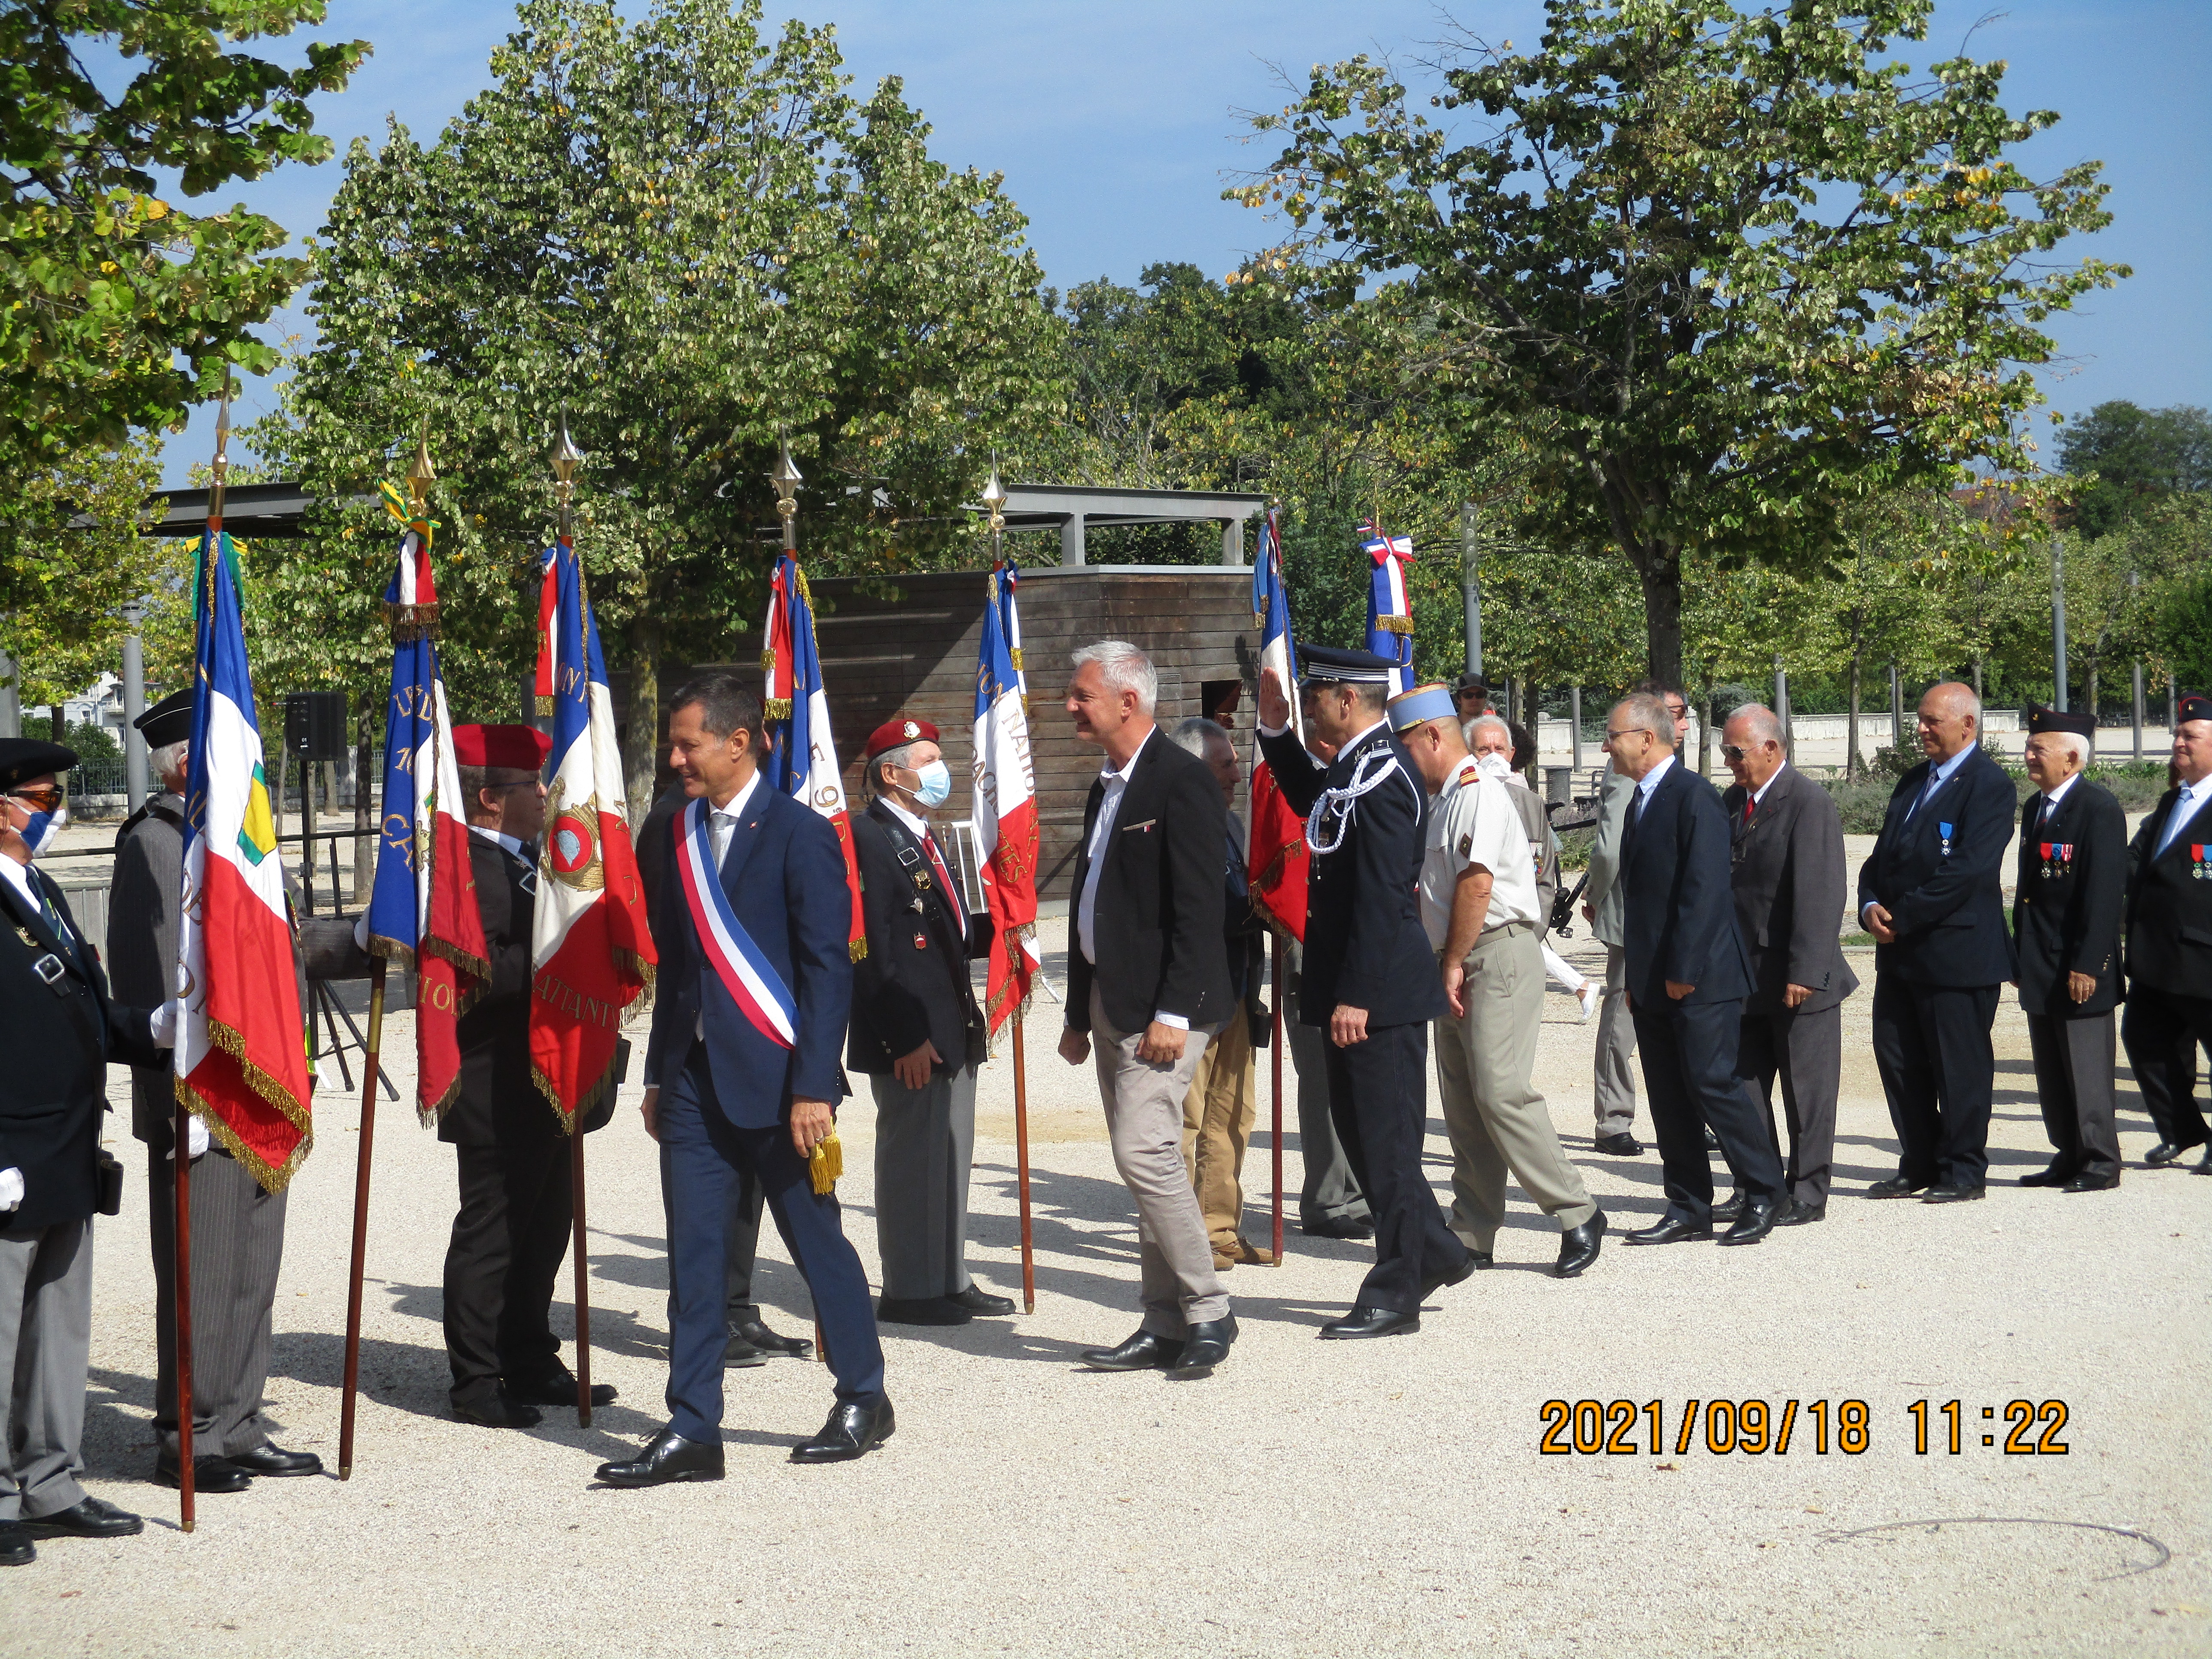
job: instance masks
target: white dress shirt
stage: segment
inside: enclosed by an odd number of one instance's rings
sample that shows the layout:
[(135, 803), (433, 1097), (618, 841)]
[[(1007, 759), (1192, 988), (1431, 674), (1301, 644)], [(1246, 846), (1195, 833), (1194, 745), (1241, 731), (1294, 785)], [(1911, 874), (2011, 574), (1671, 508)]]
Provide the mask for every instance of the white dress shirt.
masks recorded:
[(1762, 803), (1764, 796), (1789, 767), (1786, 761), (1778, 765), (1767, 781), (1750, 794), (1749, 802), (1754, 811), (1757, 805)]
[(532, 865), (534, 861), (525, 841), (501, 831), (471, 823), (468, 827), (471, 834), (498, 845), (519, 860)]
[(1639, 798), (1638, 814), (1648, 809), (1650, 801), (1659, 783), (1668, 770), (1676, 763), (1674, 756), (1670, 752), (1658, 761), (1651, 769), (1636, 784)]
[[(2185, 783), (2180, 786), (2180, 793), (2163, 828), (2154, 856), (2161, 855), (2176, 839), (2208, 799), (2212, 799), (2212, 775), (2192, 784)], [(0, 868), (13, 861), (0, 860)]]
[(17, 862), (13, 857), (0, 853), (0, 876), (8, 879), (23, 898), (33, 914), (43, 913), (44, 902), (41, 894), (33, 877), (28, 865)]
[(1906, 815), (1907, 822), (1976, 750), (1976, 745), (1969, 744), (1948, 759), (1936, 765)]
[[(1156, 726), (1149, 730), (1121, 768), (1102, 767), (1101, 781), (1104, 790), (1086, 852), (1088, 862), (1084, 886), (1079, 897), (1077, 913), (1078, 943), (1086, 961), (1096, 966), (1095, 908), (1098, 884), (1127, 781), (1146, 747), (1158, 732)], [(1154, 1022), (1176, 1029), (1189, 1030), (1188, 1017), (1155, 1010)]]
[(2077, 773), (2069, 776), (2053, 789), (2044, 793), (2034, 825), (2039, 830), (2063, 797), (2078, 780), (2081, 774)]

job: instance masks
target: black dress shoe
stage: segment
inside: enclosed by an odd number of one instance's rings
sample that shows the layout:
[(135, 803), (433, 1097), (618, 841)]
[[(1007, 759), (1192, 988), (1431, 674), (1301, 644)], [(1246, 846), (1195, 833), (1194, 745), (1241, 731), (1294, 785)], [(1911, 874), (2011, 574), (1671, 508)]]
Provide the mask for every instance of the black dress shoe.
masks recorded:
[(1095, 1370), (1125, 1371), (1171, 1369), (1180, 1359), (1184, 1345), (1182, 1338), (1168, 1338), (1141, 1329), (1116, 1347), (1085, 1350), (1081, 1356), (1083, 1363)]
[(1745, 1245), (1759, 1243), (1771, 1231), (1776, 1222), (1777, 1205), (1772, 1197), (1754, 1195), (1745, 1198), (1734, 1223), (1717, 1241), (1721, 1245)]
[(994, 1295), (985, 1291), (972, 1281), (969, 1285), (948, 1297), (949, 1301), (977, 1316), (1004, 1316), (1014, 1314), (1017, 1305), (1014, 1298)]
[(813, 1346), (811, 1340), (786, 1337), (777, 1334), (757, 1318), (736, 1323), (730, 1327), (731, 1334), (744, 1341), (762, 1354), (769, 1357), (787, 1357), (803, 1359), (811, 1355)]
[(1985, 1189), (1983, 1185), (1953, 1182), (1942, 1182), (1929, 1187), (1922, 1195), (1923, 1203), (1936, 1204), (1977, 1200), (1984, 1198)]
[(1468, 1247), (1464, 1260), (1460, 1265), (1441, 1275), (1425, 1279), (1421, 1287), (1420, 1297), (1424, 1302), (1440, 1291), (1462, 1283), (1481, 1267), (1491, 1264), (1491, 1253), (1478, 1252)]
[(1366, 1305), (1355, 1306), (1347, 1316), (1324, 1324), (1317, 1334), (1322, 1340), (1355, 1340), (1414, 1334), (1420, 1330), (1419, 1315)]
[(1553, 1269), (1553, 1277), (1564, 1279), (1577, 1276), (1599, 1258), (1601, 1241), (1608, 1224), (1607, 1216), (1601, 1210), (1578, 1226), (1563, 1231), (1559, 1254)]
[(920, 1326), (945, 1327), (964, 1325), (973, 1318), (972, 1311), (947, 1297), (894, 1298), (880, 1297), (877, 1311), (878, 1322)]
[[(578, 1384), (575, 1376), (562, 1371), (526, 1388), (505, 1387), (503, 1395), (512, 1404), (536, 1407), (574, 1408), (577, 1403)], [(590, 1403), (595, 1407), (613, 1404), (618, 1396), (617, 1389), (611, 1384), (594, 1383), (590, 1389)]]
[(30, 1538), (66, 1536), (106, 1538), (135, 1535), (144, 1531), (143, 1518), (89, 1495), (72, 1507), (42, 1516), (25, 1519), (21, 1524)]
[(856, 1460), (891, 1436), (895, 1430), (895, 1416), (888, 1396), (878, 1395), (872, 1405), (840, 1402), (834, 1406), (820, 1433), (793, 1449), (789, 1461), (807, 1465)]
[(1716, 1133), (1708, 1126), (1704, 1129), (1703, 1135), (1704, 1146), (1709, 1152), (1720, 1150), (1720, 1143)]
[(720, 1442), (690, 1442), (665, 1427), (647, 1442), (635, 1459), (601, 1464), (596, 1473), (598, 1480), (617, 1487), (640, 1488), (680, 1482), (721, 1480), (725, 1472), (724, 1451)]
[(1474, 1267), (1479, 1270), (1486, 1270), (1494, 1267), (1494, 1254), (1491, 1252), (1470, 1249), (1470, 1254)]
[(538, 1407), (497, 1394), (487, 1399), (452, 1404), (452, 1412), (457, 1420), (476, 1425), (495, 1428), (530, 1429), (538, 1426), (543, 1419)]
[(1714, 1236), (1710, 1223), (1696, 1223), (1683, 1216), (1669, 1214), (1650, 1227), (1627, 1232), (1623, 1236), (1626, 1243), (1641, 1245), (1670, 1244), (1674, 1243), (1710, 1239)]
[(1187, 1327), (1182, 1352), (1168, 1375), (1176, 1377), (1194, 1377), (1206, 1376), (1225, 1358), (1238, 1333), (1233, 1311), (1218, 1320), (1192, 1323)]
[[(246, 1491), (252, 1482), (250, 1474), (228, 1458), (212, 1455), (195, 1457), (193, 1463), (195, 1493), (234, 1493)], [(155, 1483), (172, 1489), (179, 1489), (180, 1484), (178, 1460), (172, 1455), (156, 1458)]]
[(1795, 1226), (1825, 1221), (1826, 1202), (1812, 1203), (1791, 1197), (1777, 1212), (1774, 1224), (1778, 1226)]
[(1302, 1224), (1301, 1230), (1306, 1236), (1345, 1240), (1364, 1240), (1372, 1237), (1373, 1227), (1368, 1220), (1348, 1217), (1334, 1217)]
[(2161, 1141), (2150, 1149), (2145, 1155), (2145, 1164), (2150, 1167), (2160, 1167), (2174, 1162), (2198, 1143), (2183, 1144)]
[(284, 1477), (316, 1475), (324, 1473), (320, 1458), (313, 1453), (286, 1450), (265, 1442), (261, 1447), (247, 1452), (230, 1455), (228, 1460), (253, 1476)]
[(35, 1560), (36, 1552), (30, 1533), (21, 1522), (0, 1521), (0, 1566), (16, 1566), (30, 1565)]
[(2116, 1189), (2120, 1185), (2120, 1176), (2116, 1172), (2102, 1176), (2086, 1173), (2078, 1173), (2064, 1182), (2060, 1190), (2066, 1193), (2078, 1193)]
[(2212, 1152), (2209, 1152), (2192, 1170), (2193, 1174), (2202, 1176), (2212, 1176)]
[(1928, 1188), (1931, 1183), (1901, 1175), (1873, 1183), (1866, 1190), (1864, 1196), (1870, 1199), (1901, 1199), (1912, 1196)]
[(2074, 1178), (2075, 1171), (2069, 1166), (2055, 1162), (2044, 1170), (2020, 1177), (2018, 1184), (2024, 1188), (2062, 1188)]
[(1621, 1132), (1594, 1138), (1594, 1150), (1604, 1155), (1628, 1157), (1640, 1156), (1644, 1148), (1630, 1133)]
[(1739, 1189), (1732, 1192), (1727, 1200), (1713, 1206), (1711, 1212), (1711, 1219), (1717, 1223), (1734, 1223), (1742, 1212), (1746, 1200), (1744, 1193)]
[(766, 1364), (769, 1356), (732, 1330), (727, 1335), (722, 1362), (724, 1369), (758, 1367)]

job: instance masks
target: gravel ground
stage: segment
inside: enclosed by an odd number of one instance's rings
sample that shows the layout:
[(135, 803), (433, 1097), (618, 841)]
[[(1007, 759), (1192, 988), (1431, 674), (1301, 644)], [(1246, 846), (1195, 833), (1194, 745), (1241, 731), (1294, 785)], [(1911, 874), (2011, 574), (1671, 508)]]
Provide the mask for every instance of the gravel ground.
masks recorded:
[[(2045, 1158), (2019, 1014), (2003, 1012), (1991, 1197), (1971, 1209), (1862, 1202), (1850, 1194), (1895, 1166), (1860, 995), (1849, 1003), (1838, 1195), (1827, 1221), (1742, 1250), (1615, 1248), (1578, 1282), (1550, 1279), (1551, 1228), (1524, 1208), (1500, 1242), (1500, 1268), (1438, 1297), (1413, 1339), (1316, 1347), (1314, 1328), (1347, 1304), (1369, 1252), (1290, 1232), (1288, 1263), (1231, 1275), (1243, 1338), (1210, 1381), (1079, 1372), (1075, 1352), (1134, 1328), (1134, 1233), (1088, 1080), (1050, 1054), (1054, 1010), (1039, 1012), (1030, 1071), (1038, 1311), (947, 1332), (885, 1332), (898, 1435), (861, 1464), (800, 1469), (785, 1461), (830, 1403), (825, 1373), (792, 1361), (728, 1375), (729, 1479), (637, 1493), (589, 1489), (592, 1468), (658, 1428), (665, 1363), (662, 1229), (653, 1152), (629, 1106), (590, 1142), (593, 1374), (622, 1391), (586, 1431), (560, 1411), (532, 1434), (477, 1431), (445, 1419), (439, 1282), (454, 1192), (451, 1156), (400, 1107), (380, 1108), (355, 1478), (273, 1481), (202, 1501), (195, 1534), (176, 1531), (174, 1495), (150, 1485), (153, 1329), (139, 1158), (121, 1118), (112, 1133), (132, 1171), (124, 1215), (101, 1227), (87, 1454), (94, 1492), (149, 1516), (141, 1538), (43, 1542), (36, 1565), (0, 1576), (0, 1654), (35, 1655), (872, 1653), (1255, 1653), (2202, 1655), (2212, 1650), (2212, 1559), (2207, 1553), (2205, 1235), (2212, 1181), (2131, 1168), (2118, 1192), (2068, 1198), (2008, 1184)], [(333, 1087), (318, 1104), (318, 1148), (295, 1182), (270, 1391), (288, 1443), (334, 1460), (357, 1101)], [(1659, 1211), (1657, 1160), (1599, 1158), (1589, 1148), (1590, 1030), (1552, 995), (1538, 1074), (1576, 1159), (1618, 1226)], [(987, 1069), (977, 1152), (974, 1264), (987, 1285), (1018, 1290), (1009, 1065)], [(1787, 1455), (1674, 1448), (1686, 1401), (1802, 1401)], [(1639, 1410), (1629, 1455), (1542, 1455), (1544, 1401), (1665, 1401), (1661, 1455)], [(2012, 1456), (1978, 1443), (2014, 1399), (2065, 1401), (2068, 1455)], [(848, 1230), (872, 1268), (870, 1109), (847, 1117)], [(1964, 1401), (1963, 1453), (1916, 1456), (1906, 1405)], [(1856, 1456), (1814, 1446), (1812, 1401), (1865, 1401), (1869, 1444)], [(771, 1243), (761, 1280), (773, 1323), (805, 1329), (805, 1288)], [(1265, 1113), (1251, 1157), (1249, 1237), (1266, 1237)], [(2122, 1141), (2135, 1159), (2153, 1139), (2130, 1091)], [(1449, 1152), (1431, 1115), (1431, 1175), (1445, 1182)]]

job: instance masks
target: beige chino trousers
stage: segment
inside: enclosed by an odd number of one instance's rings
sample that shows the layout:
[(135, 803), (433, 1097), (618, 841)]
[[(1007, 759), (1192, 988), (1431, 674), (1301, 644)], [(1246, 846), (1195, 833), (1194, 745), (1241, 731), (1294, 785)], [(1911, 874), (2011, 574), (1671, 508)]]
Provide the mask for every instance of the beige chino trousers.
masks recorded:
[(1249, 1040), (1247, 1011), (1241, 1005), (1205, 1048), (1184, 1100), (1181, 1151), (1214, 1249), (1231, 1254), (1240, 1241), (1243, 1199), (1239, 1178), (1256, 1115), (1255, 1052)]

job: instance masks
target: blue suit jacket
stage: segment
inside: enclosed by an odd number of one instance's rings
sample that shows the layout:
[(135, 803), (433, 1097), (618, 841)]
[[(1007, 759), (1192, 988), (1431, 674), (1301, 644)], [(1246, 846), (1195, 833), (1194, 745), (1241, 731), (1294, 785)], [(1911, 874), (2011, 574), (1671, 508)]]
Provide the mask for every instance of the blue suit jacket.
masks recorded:
[(704, 1044), (720, 1108), (738, 1127), (768, 1127), (785, 1119), (793, 1095), (836, 1103), (848, 1092), (839, 1059), (848, 1025), (853, 978), (848, 944), (851, 904), (842, 853), (833, 827), (813, 811), (775, 791), (763, 781), (750, 798), (718, 872), (738, 921), (793, 994), (797, 1012), (794, 1047), (787, 1050), (756, 1030), (703, 957), (672, 845), (662, 867), (656, 944), (661, 958), (645, 1071), (647, 1087), (670, 1083), (686, 1064), (703, 1018)]
[(2012, 778), (1986, 751), (1976, 750), (1923, 806), (1906, 818), (1932, 769), (1926, 761), (1906, 773), (1893, 793), (1881, 836), (1860, 872), (1856, 915), (1877, 901), (1889, 911), (1897, 939), (1876, 949), (1876, 972), (1899, 974), (1908, 981), (1962, 988), (1995, 985), (2015, 977), (2014, 945), (2005, 924), (2002, 892), (2002, 862), (2021, 811)]
[[(1709, 781), (1689, 772), (1678, 760), (1659, 781), (1639, 814), (1631, 796), (1617, 881), (1623, 893), (1626, 988), (1638, 1012), (1661, 1012), (1672, 1006), (1744, 999), (1755, 982), (1737, 920), (1733, 893), (1730, 825), (1719, 793)], [(1665, 990), (1667, 981), (1693, 985), (1695, 990), (1679, 1004)]]

